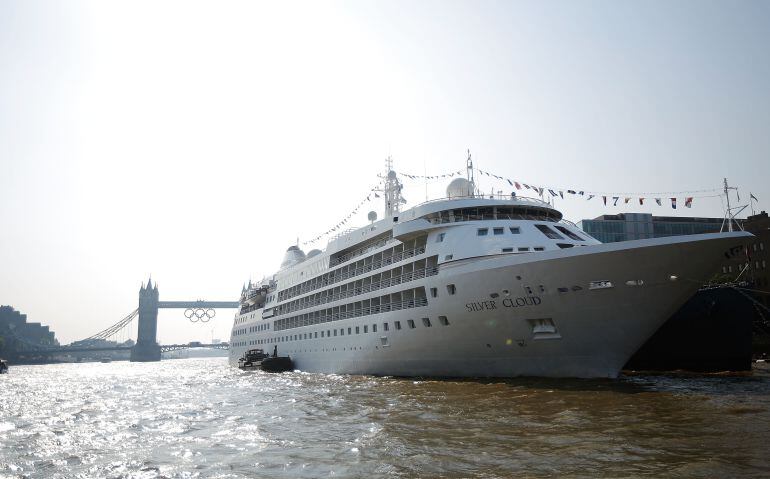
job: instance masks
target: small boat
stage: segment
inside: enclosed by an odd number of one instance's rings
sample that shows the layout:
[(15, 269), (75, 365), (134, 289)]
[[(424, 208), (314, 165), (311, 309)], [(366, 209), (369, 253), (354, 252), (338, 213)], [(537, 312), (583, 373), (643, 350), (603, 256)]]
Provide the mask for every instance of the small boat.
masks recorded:
[(253, 370), (260, 369), (262, 362), (270, 356), (261, 349), (252, 349), (245, 352), (243, 357), (239, 359), (238, 367), (242, 370)]
[(266, 372), (281, 373), (279, 372), (293, 371), (294, 367), (291, 358), (287, 356), (283, 357), (269, 357), (263, 360), (261, 364), (261, 369)]
[(8, 365), (6, 361), (0, 359), (0, 374), (7, 374), (9, 370)]

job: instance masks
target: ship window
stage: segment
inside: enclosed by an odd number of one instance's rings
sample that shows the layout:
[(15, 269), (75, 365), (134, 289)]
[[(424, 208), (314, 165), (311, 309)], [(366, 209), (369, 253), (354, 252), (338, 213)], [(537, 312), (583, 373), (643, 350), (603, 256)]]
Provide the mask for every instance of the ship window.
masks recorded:
[(377, 324), (372, 324), (372, 332), (377, 332)]
[(383, 322), (383, 330), (385, 331), (389, 331), (389, 325), (386, 321), (384, 324)]
[(437, 288), (433, 287), (431, 288), (430, 289), (431, 295), (433, 298), (437, 297)]
[(321, 331), (321, 338), (324, 338), (325, 336), (325, 332), (323, 331)]
[(363, 327), (363, 331), (364, 333), (368, 333), (368, 325), (364, 325)]
[(439, 321), (441, 325), (447, 326), (449, 325), (448, 318), (445, 316), (439, 316)]
[(502, 252), (505, 253), (509, 252), (513, 252), (513, 248), (511, 247), (505, 247), (507, 248), (502, 248)]
[(423, 325), (426, 327), (431, 327), (431, 323), (429, 318), (422, 318)]
[(754, 243), (753, 245), (753, 249), (756, 253), (757, 249), (757, 243)]
[(557, 246), (562, 249), (565, 249), (574, 247), (574, 244), (568, 243), (557, 243)]
[(583, 241), (584, 239), (575, 233), (564, 227), (559, 225), (554, 226), (556, 229), (564, 234), (571, 239), (579, 241)]
[(759, 247), (760, 245), (760, 250), (764, 251), (764, 243), (762, 242), (760, 242)]
[(565, 239), (555, 231), (548, 226), (546, 225), (540, 224), (536, 224), (535, 227), (539, 230), (546, 236), (551, 239)]
[(351, 333), (352, 329), (349, 327), (347, 331), (347, 334), (349, 335), (353, 334)]
[(448, 294), (453, 295), (456, 293), (456, 287), (454, 284), (451, 284), (447, 285), (447, 290)]
[(479, 228), (477, 231), (477, 236), (486, 236), (488, 233), (488, 228)]
[(762, 260), (762, 268), (765, 269), (766, 267), (766, 260)]
[(518, 247), (518, 251), (521, 252), (527, 252), (529, 251), (529, 247)]
[(510, 227), (509, 229), (512, 234), (520, 234), (520, 227)]
[(410, 319), (406, 321), (408, 322), (409, 328), (414, 330), (415, 326), (414, 320)]
[(355, 332), (356, 334), (360, 334), (360, 327), (358, 326), (355, 327)]
[(534, 250), (537, 251), (544, 251), (544, 247), (540, 246), (541, 247), (534, 247)]
[(445, 233), (439, 233), (437, 236), (436, 242), (443, 242), (443, 241), (445, 237)]
[(453, 259), (453, 255), (451, 254), (445, 256), (445, 261), (447, 261)]
[(500, 227), (494, 227), (493, 230), (494, 235), (502, 235), (504, 232), (504, 228)]
[(318, 338), (318, 333), (317, 331), (314, 333), (314, 337), (317, 338)]
[(337, 331), (335, 328), (334, 332), (334, 336), (337, 336)]
[(727, 267), (725, 266), (722, 267), (722, 272), (725, 273), (727, 273)]
[(401, 325), (400, 321), (394, 321), (394, 325), (396, 330), (401, 330)]

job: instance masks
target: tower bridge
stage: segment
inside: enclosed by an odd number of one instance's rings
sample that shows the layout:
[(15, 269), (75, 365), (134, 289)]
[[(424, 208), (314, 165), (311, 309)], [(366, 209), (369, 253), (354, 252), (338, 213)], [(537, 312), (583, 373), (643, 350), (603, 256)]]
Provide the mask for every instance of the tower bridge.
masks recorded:
[[(236, 309), (240, 307), (239, 301), (206, 301), (202, 300), (180, 301), (160, 301), (157, 283), (153, 285), (149, 279), (146, 286), (142, 284), (139, 293), (139, 303), (138, 308), (114, 324), (89, 337), (64, 346), (51, 348), (23, 342), (21, 338), (16, 338), (25, 345), (25, 349), (20, 355), (27, 358), (43, 358), (64, 354), (89, 352), (130, 351), (130, 360), (137, 362), (160, 361), (162, 352), (191, 348), (202, 348), (225, 349), (229, 347), (229, 343), (205, 344), (195, 341), (184, 344), (159, 345), (157, 341), (157, 322), (159, 309), (184, 309), (184, 316), (192, 322), (206, 323), (215, 317), (217, 309)], [(128, 343), (118, 344), (110, 340), (127, 334), (132, 321), (138, 318), (137, 342), (132, 346)]]
[(238, 309), (240, 302), (216, 301), (205, 301), (201, 300), (191, 301), (159, 301), (157, 283), (153, 286), (150, 279), (145, 287), (144, 283), (139, 292), (138, 323), (137, 341), (131, 352), (130, 360), (143, 362), (160, 361), (161, 357), (161, 347), (157, 342), (157, 318), (159, 309), (185, 309), (185, 317), (193, 321), (200, 320), (205, 323), (215, 315), (208, 313), (218, 308)]

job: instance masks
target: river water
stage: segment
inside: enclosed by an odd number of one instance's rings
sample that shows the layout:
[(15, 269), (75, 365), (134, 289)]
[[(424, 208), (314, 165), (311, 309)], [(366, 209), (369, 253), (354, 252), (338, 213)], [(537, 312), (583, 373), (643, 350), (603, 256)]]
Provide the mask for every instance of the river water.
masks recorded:
[(320, 477), (566, 477), (770, 477), (770, 371), (757, 371), (750, 377), (698, 376), (629, 376), (616, 380), (558, 380), (528, 379), (504, 381), (417, 380), (295, 373), (272, 375), (260, 372), (243, 372), (228, 366), (222, 357), (143, 363), (122, 362), (12, 367), (9, 375), (0, 376), (0, 477), (48, 478), (93, 477), (157, 478)]

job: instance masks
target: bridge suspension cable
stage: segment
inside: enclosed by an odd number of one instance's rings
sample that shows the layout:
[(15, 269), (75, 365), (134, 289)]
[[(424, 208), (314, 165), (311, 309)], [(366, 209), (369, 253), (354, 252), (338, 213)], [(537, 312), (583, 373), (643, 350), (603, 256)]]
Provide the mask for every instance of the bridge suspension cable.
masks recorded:
[(129, 324), (138, 314), (138, 309), (136, 309), (127, 316), (111, 326), (81, 341), (85, 341), (101, 339), (106, 339), (114, 335)]

